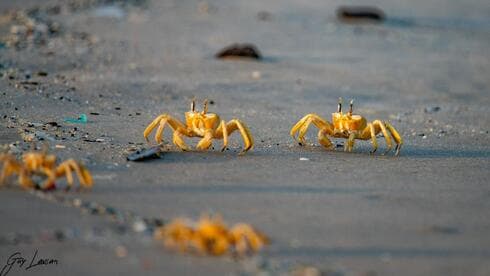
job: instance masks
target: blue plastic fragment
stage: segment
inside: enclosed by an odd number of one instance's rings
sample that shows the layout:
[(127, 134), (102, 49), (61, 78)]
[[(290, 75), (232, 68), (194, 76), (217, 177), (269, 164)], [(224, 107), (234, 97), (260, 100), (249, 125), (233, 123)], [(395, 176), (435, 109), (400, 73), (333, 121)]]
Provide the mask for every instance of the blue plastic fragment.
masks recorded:
[(85, 114), (80, 114), (78, 118), (66, 118), (65, 117), (64, 122), (71, 123), (75, 123), (86, 124), (87, 122), (87, 115)]

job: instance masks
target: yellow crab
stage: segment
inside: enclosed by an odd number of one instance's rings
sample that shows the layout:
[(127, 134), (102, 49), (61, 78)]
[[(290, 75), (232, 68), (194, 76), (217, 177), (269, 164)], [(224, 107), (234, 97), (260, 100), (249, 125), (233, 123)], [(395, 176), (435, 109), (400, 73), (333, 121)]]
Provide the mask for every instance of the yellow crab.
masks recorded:
[[(56, 155), (47, 154), (44, 150), (43, 152), (29, 152), (22, 155), (22, 160), (20, 161), (10, 154), (0, 154), (0, 163), (3, 163), (3, 167), (0, 176), (0, 184), (3, 184), (8, 177), (14, 174), (19, 176), (18, 181), (21, 187), (27, 189), (38, 188), (44, 190), (56, 189), (55, 180), (58, 178), (65, 176), (67, 179), (68, 189), (73, 186), (73, 179), (72, 172), (75, 171), (83, 188), (91, 188), (93, 183), (92, 178), (88, 170), (81, 164), (72, 159), (67, 160), (56, 166)], [(42, 180), (41, 184), (37, 183), (37, 180)]]
[(366, 140), (371, 139), (373, 147), (373, 154), (377, 149), (376, 135), (380, 132), (382, 132), (387, 144), (387, 149), (385, 153), (389, 152), (392, 147), (391, 135), (395, 141), (396, 145), (395, 150), (395, 155), (399, 155), (401, 147), (403, 143), (403, 139), (391, 124), (387, 121), (375, 120), (369, 123), (361, 115), (353, 114), (353, 100), (351, 100), (349, 112), (342, 114), (342, 99), (339, 98), (338, 111), (332, 114), (332, 124), (316, 114), (309, 114), (305, 116), (292, 127), (290, 134), (296, 141), (296, 134), (298, 133), (297, 140), (301, 146), (304, 144), (304, 137), (311, 122), (319, 129), (318, 134), (318, 139), (320, 144), (327, 148), (331, 149), (334, 147), (328, 137), (329, 136), (336, 138), (344, 138), (348, 140), (344, 147), (344, 151), (352, 151), (355, 139)]
[(268, 238), (248, 224), (242, 223), (237, 224), (230, 228), (225, 224), (220, 215), (212, 216), (205, 215), (201, 217), (199, 221), (195, 222), (185, 219), (179, 218), (174, 220), (167, 225), (156, 229), (155, 234), (155, 238), (159, 240), (163, 240), (165, 245), (170, 248), (184, 252), (188, 251), (218, 256), (228, 253), (232, 253), (241, 256), (259, 251), (264, 246), (269, 243)]
[(244, 123), (237, 119), (233, 119), (227, 123), (214, 113), (208, 113), (207, 99), (204, 102), (204, 110), (201, 112), (195, 110), (195, 102), (193, 99), (191, 105), (191, 110), (185, 113), (185, 124), (165, 113), (158, 116), (150, 123), (144, 131), (144, 136), (147, 141), (150, 133), (158, 126), (155, 136), (155, 142), (161, 143), (164, 129), (168, 122), (173, 131), (173, 143), (181, 149), (185, 151), (190, 150), (181, 136), (194, 137), (202, 137), (196, 147), (199, 150), (206, 150), (212, 145), (212, 139), (223, 139), (223, 144), (222, 151), (226, 149), (228, 142), (228, 136), (236, 130), (239, 130), (244, 140), (244, 147), (241, 154), (249, 150), (253, 147), (253, 138), (248, 128)]

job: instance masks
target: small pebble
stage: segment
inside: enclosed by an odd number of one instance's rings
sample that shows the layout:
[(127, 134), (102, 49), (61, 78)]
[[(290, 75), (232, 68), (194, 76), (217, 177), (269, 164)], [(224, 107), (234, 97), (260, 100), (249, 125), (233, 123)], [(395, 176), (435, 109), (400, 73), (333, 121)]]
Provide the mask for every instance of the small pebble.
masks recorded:
[(233, 44), (231, 45), (226, 47), (219, 51), (215, 56), (217, 58), (245, 58), (256, 59), (258, 60), (262, 58), (262, 57), (256, 46), (252, 44)]
[(253, 79), (259, 79), (261, 78), (261, 74), (260, 71), (253, 71), (251, 76), (252, 76)]
[(436, 112), (440, 111), (441, 108), (438, 106), (434, 106), (432, 107), (428, 107), (424, 108), (424, 112), (427, 113), (436, 113)]
[(82, 203), (81, 199), (79, 199), (77, 198), (73, 200), (73, 206), (74, 206), (79, 208), (82, 204)]
[(386, 17), (383, 11), (377, 7), (371, 6), (341, 6), (336, 10), (337, 18), (344, 23), (368, 23), (366, 22), (378, 23), (384, 21)]
[(133, 231), (138, 232), (142, 232), (146, 230), (147, 228), (146, 224), (145, 222), (141, 220), (138, 220), (133, 223)]
[(117, 245), (115, 249), (115, 253), (117, 257), (122, 258), (126, 257), (128, 253), (127, 249), (123, 246), (121, 245)]

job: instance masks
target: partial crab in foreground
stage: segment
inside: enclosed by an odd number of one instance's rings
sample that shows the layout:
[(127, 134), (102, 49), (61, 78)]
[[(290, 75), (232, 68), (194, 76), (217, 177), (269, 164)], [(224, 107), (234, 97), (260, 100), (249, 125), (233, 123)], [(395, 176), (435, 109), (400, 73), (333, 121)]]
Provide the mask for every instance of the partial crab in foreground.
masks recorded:
[[(332, 124), (316, 114), (309, 114), (305, 116), (292, 127), (290, 134), (293, 138), (298, 141), (301, 146), (305, 141), (304, 137), (311, 122), (319, 129), (318, 134), (318, 139), (320, 144), (329, 149), (333, 149), (332, 143), (328, 137), (341, 138), (348, 139), (343, 150), (351, 152), (354, 146), (354, 139), (366, 140), (371, 139), (373, 147), (372, 154), (377, 150), (377, 145), (376, 134), (382, 132), (387, 144), (387, 149), (385, 153), (389, 152), (392, 148), (392, 136), (396, 144), (395, 151), (395, 156), (399, 155), (403, 142), (402, 138), (393, 126), (388, 121), (375, 120), (369, 123), (361, 115), (353, 114), (353, 99), (350, 103), (350, 109), (346, 114), (342, 113), (342, 99), (339, 98), (338, 111), (332, 114)], [(298, 138), (295, 137), (298, 132)]]
[(184, 252), (190, 252), (218, 256), (230, 253), (240, 256), (257, 252), (269, 242), (266, 236), (249, 225), (244, 223), (239, 223), (230, 228), (224, 223), (219, 215), (214, 216), (203, 216), (196, 222), (181, 218), (175, 219), (167, 225), (161, 227), (155, 230), (155, 239), (164, 241), (165, 246)]
[(0, 176), (0, 185), (3, 185), (8, 177), (15, 174), (18, 174), (18, 182), (22, 188), (29, 189), (51, 190), (56, 188), (56, 178), (66, 177), (68, 186), (67, 190), (73, 186), (73, 170), (79, 178), (81, 187), (86, 188), (92, 188), (93, 181), (89, 171), (80, 163), (72, 159), (67, 160), (56, 166), (56, 156), (51, 154), (46, 154), (46, 150), (42, 152), (30, 152), (23, 154), (21, 160), (17, 160), (13, 155), (4, 153), (0, 155), (0, 163), (3, 163)]
[(147, 127), (144, 132), (144, 137), (148, 142), (148, 137), (153, 130), (158, 126), (155, 136), (155, 142), (161, 143), (164, 129), (167, 124), (173, 129), (173, 142), (176, 146), (185, 151), (190, 151), (189, 147), (184, 141), (182, 136), (193, 137), (202, 137), (196, 147), (199, 150), (207, 150), (212, 144), (212, 139), (223, 139), (223, 144), (222, 151), (225, 150), (228, 144), (228, 136), (234, 131), (239, 130), (244, 142), (244, 147), (241, 153), (244, 153), (253, 147), (253, 138), (248, 128), (244, 123), (237, 119), (233, 119), (227, 123), (214, 113), (208, 113), (207, 99), (204, 102), (204, 109), (200, 112), (195, 110), (195, 101), (193, 100), (191, 104), (191, 110), (185, 113), (185, 124), (168, 114), (164, 113), (155, 118)]

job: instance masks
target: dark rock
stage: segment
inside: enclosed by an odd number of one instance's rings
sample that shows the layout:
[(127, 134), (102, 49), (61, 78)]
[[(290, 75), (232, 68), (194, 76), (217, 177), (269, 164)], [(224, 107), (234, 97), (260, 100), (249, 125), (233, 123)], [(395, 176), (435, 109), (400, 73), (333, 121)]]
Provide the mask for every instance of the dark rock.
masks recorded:
[(218, 52), (214, 57), (222, 59), (227, 58), (245, 58), (254, 59), (258, 60), (263, 58), (262, 57), (256, 46), (252, 44), (233, 44), (229, 46), (224, 48)]
[(441, 108), (438, 106), (431, 106), (433, 107), (428, 107), (424, 108), (424, 112), (427, 113), (435, 113), (439, 111), (440, 111)]
[(336, 10), (337, 18), (341, 21), (347, 23), (378, 23), (384, 21), (386, 17), (383, 11), (377, 7), (369, 6), (341, 6)]
[(127, 156), (127, 160), (130, 161), (141, 161), (160, 158), (160, 157), (162, 153), (161, 148), (160, 146), (156, 146), (146, 149), (139, 150)]

